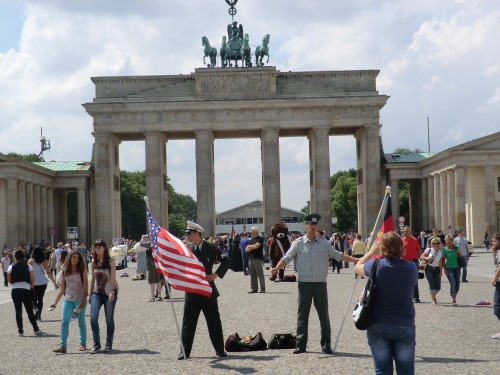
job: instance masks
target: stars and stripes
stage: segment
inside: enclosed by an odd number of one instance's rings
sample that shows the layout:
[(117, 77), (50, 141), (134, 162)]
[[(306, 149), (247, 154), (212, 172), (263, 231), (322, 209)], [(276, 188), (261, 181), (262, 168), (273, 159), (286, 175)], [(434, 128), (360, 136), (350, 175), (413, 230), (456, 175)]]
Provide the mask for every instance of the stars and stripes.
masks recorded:
[(147, 214), (150, 232), (150, 239), (154, 250), (153, 255), (156, 267), (166, 278), (171, 287), (178, 290), (203, 295), (210, 298), (212, 292), (212, 288), (206, 278), (205, 269), (201, 262), (185, 245), (181, 240), (174, 236), (156, 223), (148, 207)]

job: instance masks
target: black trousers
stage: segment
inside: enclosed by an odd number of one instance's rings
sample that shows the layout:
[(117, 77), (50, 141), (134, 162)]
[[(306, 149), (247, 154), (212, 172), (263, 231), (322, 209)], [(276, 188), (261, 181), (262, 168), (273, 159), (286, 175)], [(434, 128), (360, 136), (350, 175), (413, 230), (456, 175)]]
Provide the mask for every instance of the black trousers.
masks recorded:
[(35, 285), (33, 291), (33, 303), (34, 307), (37, 311), (37, 314), (34, 316), (38, 319), (41, 318), (41, 314), (43, 309), (43, 299), (47, 288), (47, 284), (43, 284), (41, 285)]
[(224, 341), (221, 321), (218, 307), (217, 298), (213, 297), (205, 300), (186, 300), (184, 306), (184, 312), (182, 326), (182, 339), (186, 356), (189, 357), (190, 355), (195, 335), (198, 319), (201, 311), (203, 311), (207, 324), (210, 338), (213, 346), (217, 353), (222, 353), (224, 350)]
[(27, 314), (30, 322), (35, 332), (39, 330), (33, 310), (33, 303), (32, 294), (31, 290), (25, 289), (16, 288), (11, 290), (11, 296), (14, 303), (16, 316), (16, 321), (18, 328), (18, 333), (24, 333), (23, 327), (22, 308), (23, 304)]

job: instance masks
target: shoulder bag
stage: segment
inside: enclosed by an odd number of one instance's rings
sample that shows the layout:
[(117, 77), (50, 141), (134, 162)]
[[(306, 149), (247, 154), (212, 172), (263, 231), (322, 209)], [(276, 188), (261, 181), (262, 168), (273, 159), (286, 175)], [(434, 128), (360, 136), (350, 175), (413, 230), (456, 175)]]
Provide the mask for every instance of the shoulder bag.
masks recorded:
[(373, 316), (373, 310), (374, 306), (373, 299), (376, 286), (375, 280), (375, 276), (378, 263), (380, 259), (375, 259), (372, 266), (370, 273), (369, 278), (363, 291), (358, 301), (355, 306), (354, 310), (352, 314), (354, 323), (357, 329), (362, 330), (366, 330), (371, 324)]

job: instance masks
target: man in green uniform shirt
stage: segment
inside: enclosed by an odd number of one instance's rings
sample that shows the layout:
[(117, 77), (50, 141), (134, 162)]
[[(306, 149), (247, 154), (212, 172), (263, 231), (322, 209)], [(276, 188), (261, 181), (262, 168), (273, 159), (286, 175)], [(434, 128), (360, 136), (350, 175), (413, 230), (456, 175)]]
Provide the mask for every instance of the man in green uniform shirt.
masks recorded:
[(329, 258), (333, 258), (337, 261), (357, 262), (357, 259), (334, 249), (326, 239), (317, 236), (317, 229), (321, 215), (313, 213), (304, 217), (306, 228), (306, 234), (294, 241), (287, 253), (271, 271), (273, 276), (293, 259), (294, 261), (298, 277), (298, 305), (297, 328), (297, 338), (296, 347), (293, 353), (298, 354), (306, 352), (308, 333), (308, 320), (313, 299), (319, 317), (321, 329), (321, 345), (323, 353), (332, 355), (331, 342), (331, 332), (328, 308), (328, 299), (326, 279), (328, 274)]

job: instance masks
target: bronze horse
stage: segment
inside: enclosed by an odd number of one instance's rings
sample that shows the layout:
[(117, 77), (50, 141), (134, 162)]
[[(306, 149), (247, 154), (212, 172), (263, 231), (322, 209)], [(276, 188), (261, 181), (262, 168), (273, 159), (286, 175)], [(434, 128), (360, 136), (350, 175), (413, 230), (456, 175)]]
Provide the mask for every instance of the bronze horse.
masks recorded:
[(202, 44), (204, 48), (203, 64), (206, 64), (205, 59), (207, 56), (210, 57), (210, 64), (207, 64), (207, 67), (215, 67), (216, 64), (217, 50), (216, 48), (211, 46), (207, 37), (203, 35), (202, 40)]

